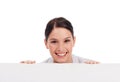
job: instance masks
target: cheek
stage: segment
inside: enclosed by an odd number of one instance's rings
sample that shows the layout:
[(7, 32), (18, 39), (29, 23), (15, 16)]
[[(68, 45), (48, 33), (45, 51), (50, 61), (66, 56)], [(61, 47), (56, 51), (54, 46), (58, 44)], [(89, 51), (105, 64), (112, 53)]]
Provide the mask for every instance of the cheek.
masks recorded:
[(52, 54), (55, 50), (56, 48), (56, 46), (55, 45), (49, 44), (49, 49)]
[(68, 43), (70, 44), (65, 44), (65, 48), (70, 51), (72, 51), (73, 45), (72, 43)]

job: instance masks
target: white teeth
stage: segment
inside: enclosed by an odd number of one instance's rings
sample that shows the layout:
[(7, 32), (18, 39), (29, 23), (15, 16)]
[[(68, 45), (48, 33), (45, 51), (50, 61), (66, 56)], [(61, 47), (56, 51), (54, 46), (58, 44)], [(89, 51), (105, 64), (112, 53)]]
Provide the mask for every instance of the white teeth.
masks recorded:
[(59, 56), (64, 56), (66, 54), (56, 54)]

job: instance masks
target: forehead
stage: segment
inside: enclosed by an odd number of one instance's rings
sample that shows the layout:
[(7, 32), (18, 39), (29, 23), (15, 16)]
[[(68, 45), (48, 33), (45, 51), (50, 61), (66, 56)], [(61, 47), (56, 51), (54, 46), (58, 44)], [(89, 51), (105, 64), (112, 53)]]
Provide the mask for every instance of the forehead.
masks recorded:
[(60, 27), (55, 27), (52, 31), (49, 36), (49, 39), (53, 38), (58, 39), (63, 39), (68, 37), (72, 37), (72, 35), (70, 31), (64, 28)]

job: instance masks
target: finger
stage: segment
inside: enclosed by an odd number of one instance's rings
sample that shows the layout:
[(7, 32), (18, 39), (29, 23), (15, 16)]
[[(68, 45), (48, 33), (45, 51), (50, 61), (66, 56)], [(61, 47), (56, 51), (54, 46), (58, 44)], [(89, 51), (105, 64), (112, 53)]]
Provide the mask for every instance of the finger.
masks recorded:
[(32, 64), (36, 63), (36, 61), (26, 60), (27, 61), (22, 61), (19, 63), (26, 64)]
[(99, 64), (99, 62), (95, 61), (87, 61), (83, 63), (90, 64)]
[(25, 61), (20, 61), (20, 63), (25, 63)]
[(26, 63), (29, 64), (34, 64), (35, 62), (36, 61), (27, 60)]

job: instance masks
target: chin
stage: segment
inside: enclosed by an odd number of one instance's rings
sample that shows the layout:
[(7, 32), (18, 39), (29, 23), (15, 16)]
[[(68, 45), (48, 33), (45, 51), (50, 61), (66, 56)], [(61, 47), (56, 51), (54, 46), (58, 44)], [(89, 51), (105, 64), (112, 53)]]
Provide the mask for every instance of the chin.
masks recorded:
[(54, 62), (56, 63), (68, 63), (64, 60), (58, 60), (56, 61)]
[(54, 62), (57, 63), (72, 63), (66, 60), (58, 60)]
[(60, 55), (56, 54), (55, 54), (53, 58), (54, 58), (54, 62), (57, 63), (71, 63), (71, 59), (69, 58), (71, 58), (69, 54), (67, 52), (65, 55), (59, 54)]

